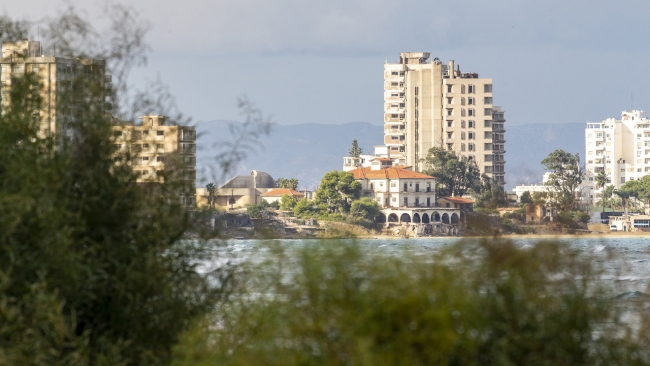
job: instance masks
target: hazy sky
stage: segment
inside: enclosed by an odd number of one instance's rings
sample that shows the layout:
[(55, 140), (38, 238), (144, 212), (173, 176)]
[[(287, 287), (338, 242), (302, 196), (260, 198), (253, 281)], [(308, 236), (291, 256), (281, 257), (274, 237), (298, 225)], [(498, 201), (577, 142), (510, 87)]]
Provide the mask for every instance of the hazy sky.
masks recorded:
[[(428, 51), (444, 61), (454, 59), (464, 72), (478, 72), (480, 76), (494, 78), (494, 103), (506, 109), (507, 124), (581, 122), (619, 116), (621, 110), (631, 108), (633, 92), (635, 109), (650, 110), (649, 26), (650, 4), (647, 0), (631, 1), (536, 0), (448, 1), (383, 0), (271, 1), (241, 0), (138, 0), (129, 2), (154, 25), (147, 39), (153, 48), (148, 67), (135, 73), (136, 78), (161, 76), (177, 97), (181, 110), (196, 120), (239, 119), (235, 105), (236, 97), (245, 94), (280, 123), (340, 123), (356, 121), (382, 124), (383, 62), (393, 62), (403, 51)], [(13, 17), (35, 19), (53, 13), (64, 4), (49, 0), (3, 1), (0, 10)], [(94, 8), (93, 3), (70, 0), (74, 4)]]

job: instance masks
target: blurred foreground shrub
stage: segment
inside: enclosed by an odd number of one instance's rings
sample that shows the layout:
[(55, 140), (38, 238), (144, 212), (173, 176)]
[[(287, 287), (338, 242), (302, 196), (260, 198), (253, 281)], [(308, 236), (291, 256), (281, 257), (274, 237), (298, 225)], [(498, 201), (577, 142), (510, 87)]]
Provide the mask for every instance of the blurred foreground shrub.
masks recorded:
[(590, 258), (572, 252), (555, 243), (541, 243), (526, 249), (517, 249), (512, 243), (486, 240), (479, 244), (462, 244), (432, 256), (394, 257), (370, 255), (357, 246), (324, 242), (290, 253), (277, 248), (267, 263), (250, 267), (241, 274), (237, 296), (230, 302), (221, 304), (210, 317), (205, 318), (181, 337), (181, 342), (175, 349), (173, 365), (620, 365), (647, 364), (646, 322), (637, 322), (634, 329), (620, 321), (620, 312), (598, 280), (600, 273)]
[[(179, 333), (195, 318), (209, 311), (220, 295), (223, 281), (216, 272), (200, 274), (196, 268), (212, 254), (202, 241), (180, 241), (188, 226), (188, 214), (177, 196), (184, 183), (175, 178), (173, 167), (168, 167), (164, 183), (138, 183), (132, 156), (114, 145), (111, 116), (103, 108), (107, 92), (102, 83), (106, 77), (88, 66), (80, 66), (68, 72), (52, 96), (41, 91), (41, 76), (36, 72), (2, 74), (2, 102), (0, 106), (0, 365), (159, 365), (166, 362)], [(117, 42), (108, 54), (108, 65), (130, 63), (139, 57), (140, 29), (128, 9), (115, 5), (116, 16), (106, 37)], [(71, 10), (48, 22), (48, 35), (70, 40), (80, 37), (87, 46), (98, 33)], [(12, 21), (3, 17), (0, 21), (0, 37), (8, 34)], [(89, 55), (89, 50), (64, 50), (59, 42), (59, 53)], [(56, 97), (56, 111), (51, 113), (43, 98)], [(13, 63), (21, 63), (21, 56), (12, 56)], [(108, 48), (111, 42), (97, 42)], [(119, 71), (113, 79), (119, 85)], [(118, 72), (112, 66), (106, 72)]]

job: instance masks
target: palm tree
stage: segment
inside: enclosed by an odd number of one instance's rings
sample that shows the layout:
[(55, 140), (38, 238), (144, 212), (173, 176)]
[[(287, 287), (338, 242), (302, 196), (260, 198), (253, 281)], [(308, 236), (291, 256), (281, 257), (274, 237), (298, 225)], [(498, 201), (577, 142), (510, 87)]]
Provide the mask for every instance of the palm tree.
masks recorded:
[(215, 198), (216, 186), (214, 183), (211, 182), (206, 185), (206, 190), (208, 193), (208, 205), (211, 207), (209, 208), (213, 208)]
[(622, 203), (624, 207), (624, 215), (627, 216), (627, 211), (628, 201), (632, 194), (631, 192), (624, 190), (615, 190), (614, 192), (617, 196), (621, 198)]
[[(608, 182), (608, 176), (603, 169), (596, 175), (595, 179), (596, 185), (596, 186), (601, 189), (601, 197), (601, 202), (605, 201), (603, 196), (605, 192), (603, 190), (605, 186)], [(605, 208), (603, 203), (603, 213)]]

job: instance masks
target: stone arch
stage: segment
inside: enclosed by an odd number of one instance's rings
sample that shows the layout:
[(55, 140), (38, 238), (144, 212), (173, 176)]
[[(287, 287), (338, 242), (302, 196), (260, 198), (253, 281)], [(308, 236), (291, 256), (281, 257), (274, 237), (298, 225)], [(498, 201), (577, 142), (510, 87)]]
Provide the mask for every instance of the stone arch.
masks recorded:
[(429, 217), (427, 213), (423, 213), (422, 216), (422, 223), (428, 224), (429, 222), (430, 224), (430, 220)]
[(458, 214), (454, 213), (451, 216), (451, 224), (458, 224), (459, 222), (459, 218)]
[(449, 217), (448, 213), (445, 213), (443, 214), (441, 219), (442, 223), (447, 224), (451, 223), (449, 221)]
[(394, 213), (391, 213), (388, 217), (388, 222), (399, 222), (398, 216)]
[(441, 220), (440, 214), (438, 212), (434, 212), (430, 215), (432, 216), (432, 221), (436, 222), (440, 222)]
[(400, 222), (411, 222), (411, 218), (409, 214), (405, 213), (403, 213), (400, 217)]
[(383, 213), (381, 213), (377, 216), (376, 221), (379, 223), (385, 223), (387, 219), (385, 214)]
[(415, 213), (413, 216), (413, 222), (416, 223), (420, 223), (421, 221), (421, 219), (419, 213)]

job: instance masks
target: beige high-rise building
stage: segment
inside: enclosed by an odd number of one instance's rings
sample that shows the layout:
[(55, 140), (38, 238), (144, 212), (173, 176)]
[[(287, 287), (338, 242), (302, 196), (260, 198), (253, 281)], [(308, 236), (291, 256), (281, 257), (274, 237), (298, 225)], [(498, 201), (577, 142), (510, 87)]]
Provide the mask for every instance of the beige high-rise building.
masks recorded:
[(459, 69), (455, 69), (453, 60), (446, 65), (436, 58), (432, 60), (429, 52), (401, 52), (399, 63), (386, 63), (384, 67), (384, 143), (388, 148), (390, 157), (397, 164), (411, 166), (416, 170), (422, 170), (423, 164), (421, 160), (425, 158), (429, 149), (433, 147), (440, 147), (451, 150), (475, 160), (482, 173), (487, 173), (496, 183), (505, 184), (504, 133), (505, 111), (493, 105), (492, 78), (481, 78), (475, 73), (461, 73)]
[(122, 151), (129, 150), (132, 154), (132, 163), (133, 169), (139, 176), (137, 183), (162, 182), (162, 173), (168, 168), (172, 166), (176, 169), (183, 184), (180, 192), (181, 202), (188, 207), (194, 207), (196, 203), (195, 197), (196, 193), (195, 183), (196, 177), (196, 132), (194, 126), (184, 126), (170, 125), (168, 116), (148, 115), (139, 117), (143, 123), (137, 125), (131, 122), (115, 124), (113, 128), (116, 148)]
[(70, 103), (62, 103), (63, 94), (70, 91), (76, 78), (82, 75), (86, 81), (96, 82), (102, 92), (95, 95), (93, 106), (99, 108), (100, 115), (112, 107), (110, 98), (112, 94), (111, 79), (110, 75), (105, 75), (106, 69), (106, 64), (104, 60), (60, 57), (43, 55), (40, 42), (25, 39), (15, 42), (2, 42), (2, 56), (0, 60), (0, 106), (2, 110), (10, 105), (10, 90), (17, 77), (30, 73), (38, 75), (40, 79), (42, 103), (38, 114), (40, 121), (40, 132), (45, 136), (52, 136), (56, 134), (67, 139), (71, 138), (73, 132), (70, 123), (84, 117), (82, 112), (75, 100), (68, 100)]

